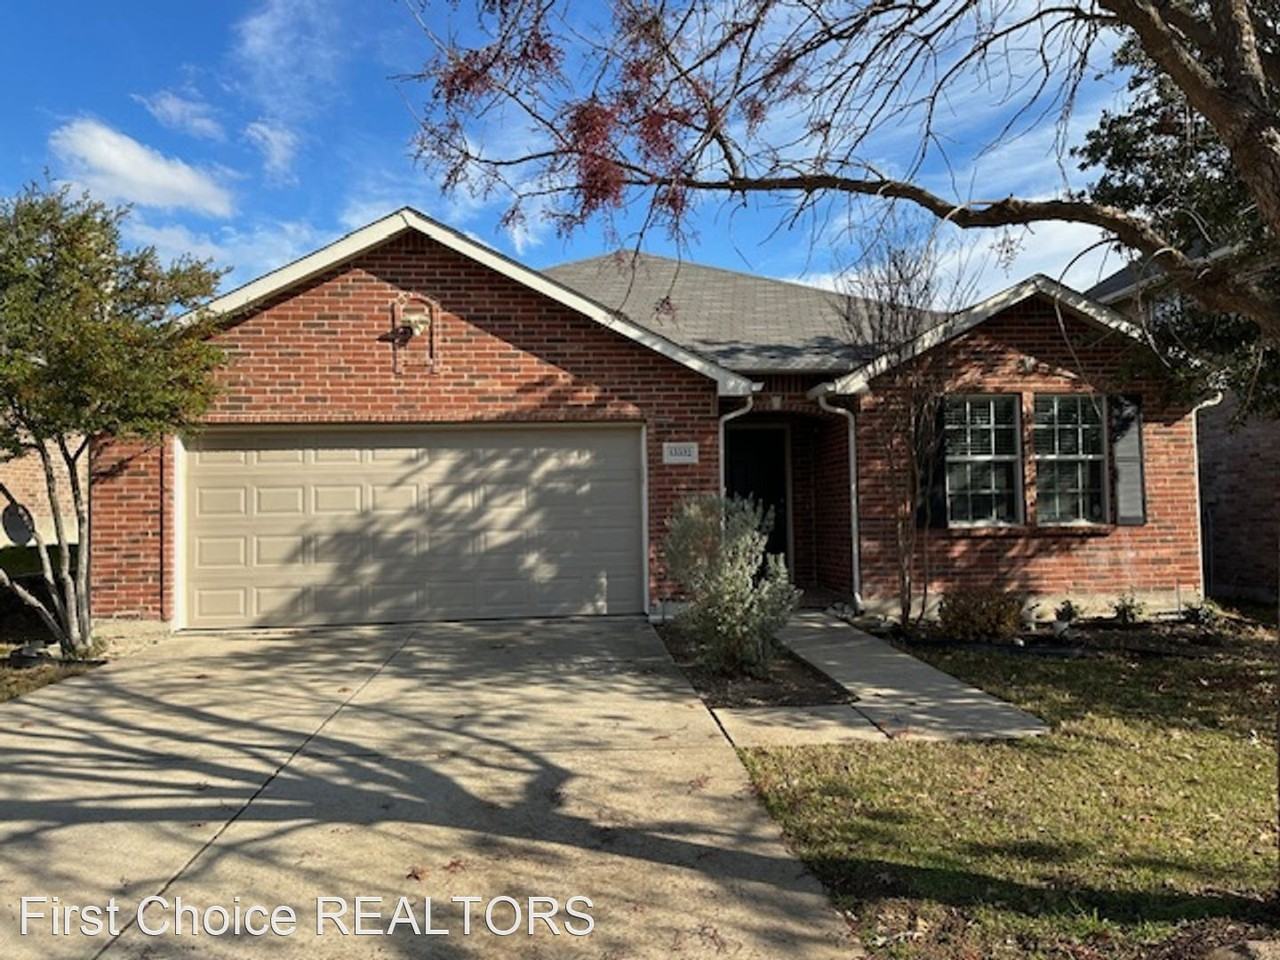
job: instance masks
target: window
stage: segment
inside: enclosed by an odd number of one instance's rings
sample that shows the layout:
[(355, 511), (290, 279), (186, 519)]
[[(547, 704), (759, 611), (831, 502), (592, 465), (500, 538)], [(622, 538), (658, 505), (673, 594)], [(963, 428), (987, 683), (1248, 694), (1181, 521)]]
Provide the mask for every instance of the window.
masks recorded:
[(1102, 396), (1076, 395), (1035, 397), (1034, 446), (1036, 464), (1037, 516), (1039, 522), (1049, 524), (1104, 523), (1106, 515), (1106, 490), (1105, 401)]
[(951, 397), (946, 400), (945, 421), (946, 496), (948, 523), (955, 525), (1015, 524), (1019, 519), (1021, 499), (1018, 492), (1020, 483), (1019, 397), (1012, 395), (977, 397)]

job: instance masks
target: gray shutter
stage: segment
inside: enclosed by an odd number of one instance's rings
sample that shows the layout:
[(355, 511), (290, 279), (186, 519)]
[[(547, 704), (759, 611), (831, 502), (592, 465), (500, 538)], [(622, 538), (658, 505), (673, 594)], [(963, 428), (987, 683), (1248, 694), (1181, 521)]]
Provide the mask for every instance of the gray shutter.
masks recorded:
[(933, 450), (923, 466), (922, 485), (916, 508), (916, 527), (928, 526), (934, 529), (944, 529), (948, 527), (946, 488), (945, 437), (946, 398), (942, 398), (939, 402), (936, 418)]
[(1116, 525), (1131, 526), (1146, 524), (1144, 464), (1143, 458), (1141, 398), (1134, 396), (1113, 395), (1109, 399), (1112, 477), (1112, 509)]

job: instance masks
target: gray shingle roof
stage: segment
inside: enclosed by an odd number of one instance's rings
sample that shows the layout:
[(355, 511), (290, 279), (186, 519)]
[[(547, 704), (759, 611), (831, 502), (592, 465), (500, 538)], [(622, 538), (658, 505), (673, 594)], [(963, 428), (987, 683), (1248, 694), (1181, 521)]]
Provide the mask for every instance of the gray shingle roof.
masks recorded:
[(691, 263), (653, 255), (608, 254), (544, 269), (545, 275), (677, 343), (735, 371), (746, 373), (789, 372), (843, 373), (860, 366), (877, 355), (866, 333), (865, 302), (853, 297), (802, 284)]
[(1126, 290), (1143, 278), (1136, 264), (1128, 264), (1104, 278), (1086, 291), (1085, 295), (1104, 304), (1108, 303), (1118, 294)]

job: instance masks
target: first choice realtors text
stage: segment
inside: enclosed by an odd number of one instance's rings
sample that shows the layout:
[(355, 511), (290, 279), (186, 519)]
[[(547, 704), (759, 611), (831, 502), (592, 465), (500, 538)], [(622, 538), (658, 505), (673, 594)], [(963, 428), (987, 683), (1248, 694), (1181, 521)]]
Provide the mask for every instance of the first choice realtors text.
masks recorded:
[[(415, 898), (350, 897), (315, 897), (312, 928), (315, 935), (364, 936), (403, 934), (438, 936), (484, 932), (499, 936), (544, 934), (586, 936), (595, 928), (590, 898), (572, 895), (562, 903), (556, 898), (544, 896), (512, 897), (451, 896), (449, 900), (461, 914), (461, 925), (456, 929), (433, 918), (431, 896), (415, 906)], [(130, 917), (124, 918), (114, 897), (104, 905), (63, 903), (59, 897), (21, 897), (20, 935), (87, 936), (117, 936), (132, 923), (146, 936), (294, 936), (299, 930), (299, 913), (290, 905), (245, 904), (236, 896), (230, 905), (196, 906), (179, 897), (149, 896), (140, 901)]]

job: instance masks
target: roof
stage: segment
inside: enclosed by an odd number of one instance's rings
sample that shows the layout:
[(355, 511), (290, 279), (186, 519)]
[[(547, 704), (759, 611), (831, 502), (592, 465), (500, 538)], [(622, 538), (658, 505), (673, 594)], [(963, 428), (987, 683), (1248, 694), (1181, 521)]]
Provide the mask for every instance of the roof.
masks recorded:
[[(1086, 296), (1108, 305), (1133, 296), (1148, 288), (1164, 281), (1166, 276), (1159, 254), (1134, 258), (1086, 291)], [(1239, 248), (1232, 245), (1224, 245), (1209, 250), (1204, 243), (1193, 243), (1187, 251), (1187, 255), (1211, 263), (1239, 252)]]
[(898, 354), (882, 354), (862, 367), (829, 383), (822, 384), (810, 391), (811, 396), (824, 393), (853, 394), (865, 392), (874, 378), (903, 363), (970, 330), (1001, 312), (1034, 296), (1044, 296), (1066, 307), (1078, 315), (1116, 331), (1139, 342), (1146, 343), (1141, 329), (1114, 310), (1042, 274), (1036, 274), (964, 310), (954, 313), (920, 335)]
[(200, 312), (233, 318), (273, 296), (410, 231), (417, 232), (716, 382), (721, 396), (747, 396), (760, 386), (750, 375), (770, 373), (811, 373), (833, 377), (810, 393), (855, 393), (889, 367), (966, 331), (997, 313), (1033, 295), (1049, 296), (1079, 314), (1141, 340), (1141, 332), (1113, 310), (1040, 274), (963, 311), (951, 315), (921, 310), (923, 333), (914, 340), (907, 356), (885, 354), (872, 338), (876, 305), (870, 301), (826, 289), (642, 253), (610, 254), (536, 271), (406, 206), (320, 249), (221, 296)]
[(616, 333), (641, 344), (715, 381), (721, 396), (749, 396), (754, 386), (750, 379), (658, 332), (639, 324), (607, 306), (549, 276), (529, 268), (491, 248), (406, 206), (357, 230), (336, 241), (215, 299), (200, 312), (233, 316), (278, 293), (364, 253), (410, 230), (421, 234), (593, 320)]
[(844, 373), (872, 359), (878, 352), (867, 334), (866, 301), (826, 289), (643, 253), (621, 252), (546, 268), (544, 274), (623, 314), (635, 322), (730, 369), (751, 374), (787, 372)]
[(1087, 296), (1101, 303), (1108, 304), (1123, 298), (1128, 295), (1139, 281), (1140, 277), (1138, 264), (1130, 263), (1104, 278), (1085, 292)]

